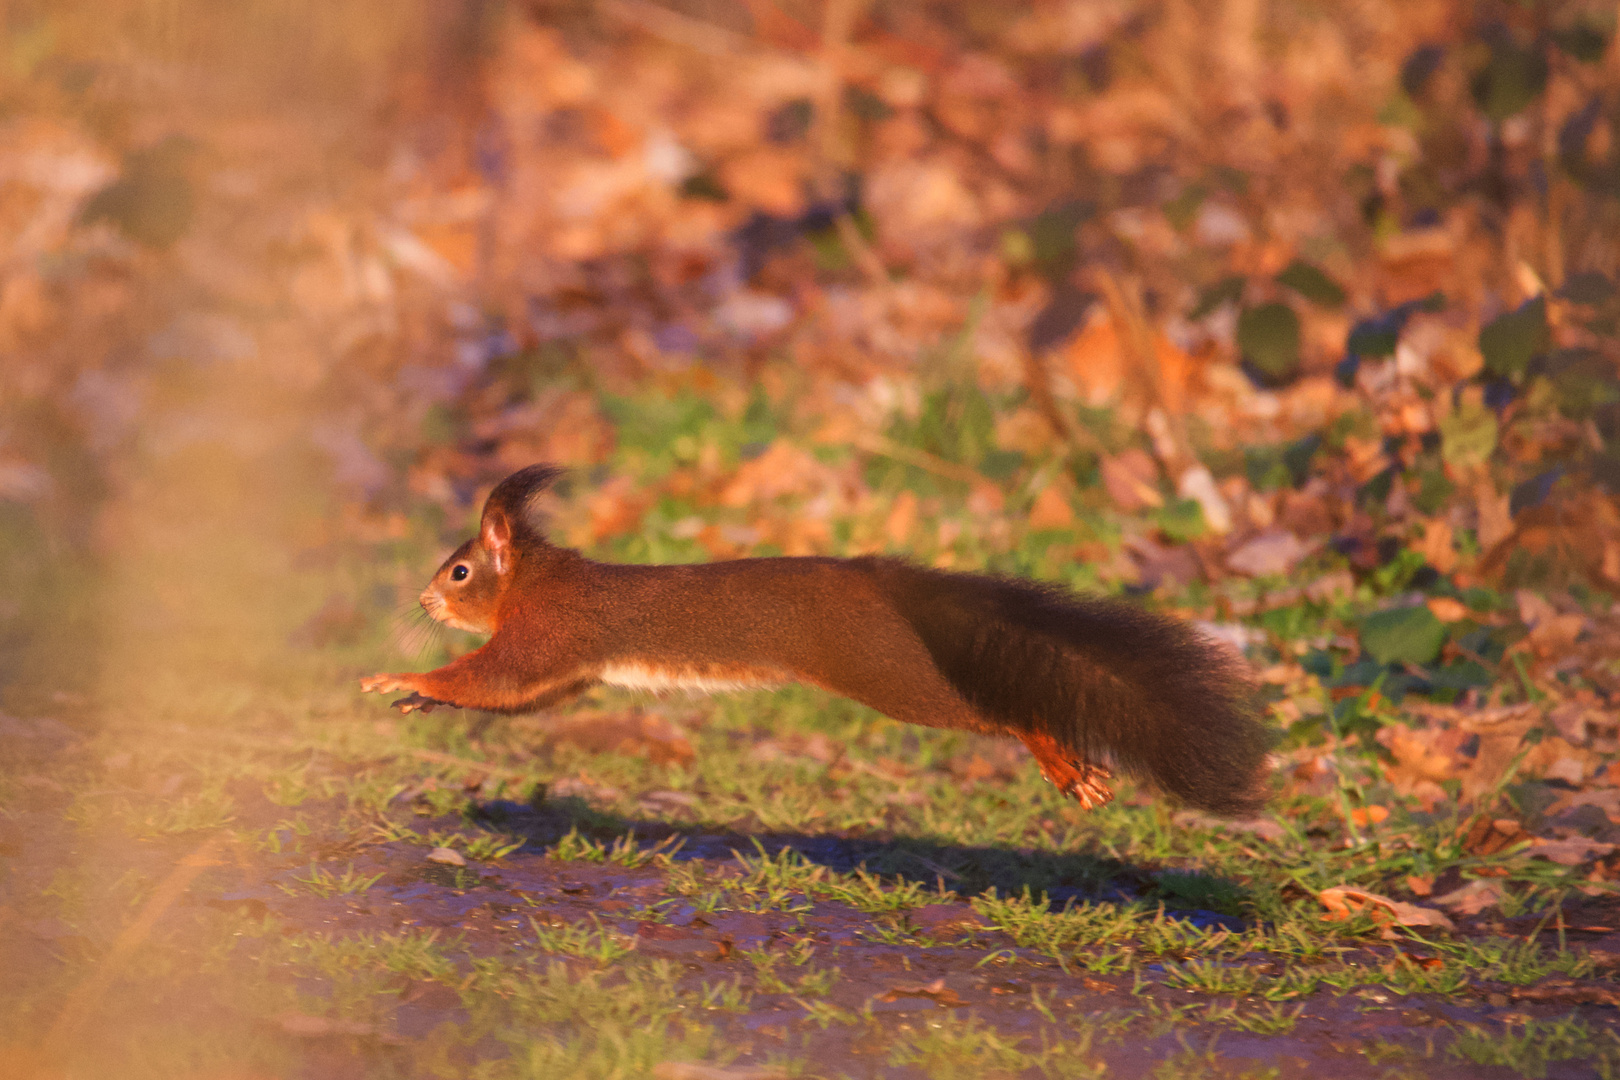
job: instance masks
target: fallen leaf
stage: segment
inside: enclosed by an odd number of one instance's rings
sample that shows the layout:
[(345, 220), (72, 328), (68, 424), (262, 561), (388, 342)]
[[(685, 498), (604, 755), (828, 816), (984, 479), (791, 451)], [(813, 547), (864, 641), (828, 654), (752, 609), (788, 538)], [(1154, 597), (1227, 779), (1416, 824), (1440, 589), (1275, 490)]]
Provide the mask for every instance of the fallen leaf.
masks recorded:
[(1445, 641), (1446, 632), (1441, 622), (1428, 607), (1419, 605), (1387, 609), (1368, 615), (1361, 621), (1360, 636), (1363, 649), (1380, 663), (1402, 662), (1427, 665), (1436, 659)]
[(1279, 529), (1273, 529), (1262, 533), (1239, 546), (1225, 559), (1227, 567), (1235, 572), (1252, 577), (1277, 576), (1289, 573), (1311, 550), (1311, 546), (1306, 544), (1291, 532)]
[(1578, 866), (1611, 855), (1620, 845), (1582, 838), (1556, 839), (1538, 837), (1533, 839), (1526, 853), (1531, 856), (1545, 858), (1562, 866)]
[[(1458, 556), (1453, 544), (1453, 532), (1450, 524), (1444, 520), (1436, 520), (1425, 523), (1422, 539), (1413, 547), (1435, 570), (1442, 574), (1451, 573), (1458, 561)], [(1460, 609), (1461, 603), (1452, 600)], [(1455, 617), (1447, 620), (1443, 621), (1456, 621)]]
[(1330, 921), (1346, 920), (1367, 909), (1376, 922), (1392, 921), (1401, 926), (1414, 927), (1434, 927), (1446, 930), (1454, 929), (1454, 924), (1446, 915), (1437, 910), (1396, 900), (1377, 894), (1347, 886), (1339, 886), (1322, 890), (1316, 895), (1328, 912), (1325, 918)]
[(1389, 818), (1389, 811), (1387, 807), (1380, 805), (1370, 805), (1365, 807), (1355, 808), (1351, 811), (1351, 820), (1358, 827), (1365, 828), (1371, 825), (1376, 825)]
[[(1483, 398), (1477, 387), (1464, 392), (1461, 402), (1440, 421), (1442, 457), (1447, 464), (1459, 469), (1481, 468), (1491, 457), (1498, 442), (1499, 426), (1495, 415), (1483, 402)], [(1495, 513), (1494, 490), (1482, 485), (1481, 500), (1488, 495), (1492, 500), (1491, 511)], [(1506, 535), (1496, 531), (1502, 524), (1493, 520), (1493, 536)], [(1507, 515), (1506, 529), (1511, 531), (1511, 515)], [(1483, 516), (1486, 508), (1482, 500), (1479, 507)], [(1506, 514), (1505, 495), (1501, 509)]]
[(1187, 468), (1177, 480), (1177, 492), (1180, 497), (1192, 499), (1198, 503), (1209, 531), (1217, 535), (1224, 535), (1232, 530), (1233, 524), (1231, 508), (1215, 483), (1213, 476), (1205, 465), (1199, 464)]
[(965, 905), (951, 904), (929, 904), (908, 911), (905, 916), (912, 926), (920, 931), (938, 933), (954, 931), (959, 932), (984, 929), (989, 925), (983, 917)]
[(1463, 836), (1463, 847), (1468, 853), (1479, 856), (1490, 856), (1501, 852), (1514, 844), (1528, 840), (1529, 836), (1518, 822), (1509, 818), (1493, 819), (1481, 815), (1466, 826)]
[(1443, 623), (1459, 622), (1469, 617), (1470, 613), (1468, 607), (1454, 598), (1441, 596), (1428, 599), (1425, 604), (1433, 614)]
[(1540, 720), (1540, 711), (1534, 704), (1482, 710), (1461, 718), (1457, 726), (1466, 733), (1479, 735), (1479, 740), (1473, 762), (1462, 775), (1462, 796), (1465, 801), (1471, 801), (1492, 790), (1518, 755), (1526, 735)]
[(1138, 448), (1132, 448), (1116, 456), (1103, 458), (1100, 469), (1104, 487), (1112, 501), (1122, 510), (1130, 512), (1163, 506), (1164, 499), (1157, 486), (1158, 474), (1157, 466), (1147, 452)]
[(1320, 603), (1329, 602), (1350, 596), (1354, 592), (1355, 582), (1353, 574), (1348, 570), (1341, 568), (1312, 578), (1304, 587), (1304, 593), (1307, 598)]
[(1032, 530), (1069, 528), (1073, 523), (1074, 519), (1073, 511), (1066, 497), (1058, 484), (1050, 484), (1041, 491), (1034, 501), (1027, 519), (1027, 525)]
[(1507, 995), (1514, 1000), (1534, 1001), (1555, 1004), (1585, 1004), (1620, 1005), (1620, 988), (1595, 982), (1579, 982), (1566, 978), (1554, 977), (1528, 986), (1511, 988)]
[(1487, 479), (1481, 479), (1476, 489), (1475, 499), (1478, 522), (1477, 533), (1480, 547), (1489, 553), (1513, 534), (1514, 528), (1510, 505), (1510, 494), (1498, 493)]
[(968, 1003), (953, 990), (945, 985), (943, 976), (927, 984), (896, 984), (883, 994), (878, 996), (879, 1001), (890, 1002), (907, 997), (923, 997), (931, 999), (942, 1008), (952, 1008), (964, 1006)]
[(1543, 659), (1554, 659), (1567, 655), (1586, 626), (1588, 620), (1581, 614), (1555, 615), (1538, 623), (1531, 631), (1526, 640), (1535, 653)]
[(1301, 341), (1301, 325), (1298, 316), (1287, 303), (1272, 302), (1242, 310), (1236, 329), (1237, 343), (1244, 357), (1260, 374), (1267, 385), (1282, 385), (1292, 379), (1299, 365)]
[(1497, 904), (1503, 895), (1502, 884), (1496, 880), (1477, 879), (1439, 897), (1433, 898), (1433, 902), (1462, 916), (1472, 916)]

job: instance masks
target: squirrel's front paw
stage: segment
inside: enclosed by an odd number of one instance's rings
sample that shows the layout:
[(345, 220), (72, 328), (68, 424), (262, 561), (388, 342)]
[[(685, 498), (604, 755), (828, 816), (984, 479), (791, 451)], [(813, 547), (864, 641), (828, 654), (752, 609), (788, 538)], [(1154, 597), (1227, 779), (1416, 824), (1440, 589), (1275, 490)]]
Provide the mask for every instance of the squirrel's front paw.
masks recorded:
[(423, 713), (429, 713), (439, 706), (453, 707), (448, 703), (414, 692), (407, 696), (391, 703), (392, 707), (396, 707), (404, 714), (408, 714), (413, 711), (419, 711)]
[(360, 689), (364, 692), (390, 693), (400, 691), (415, 691), (413, 676), (406, 674), (391, 674), (383, 673), (360, 679)]

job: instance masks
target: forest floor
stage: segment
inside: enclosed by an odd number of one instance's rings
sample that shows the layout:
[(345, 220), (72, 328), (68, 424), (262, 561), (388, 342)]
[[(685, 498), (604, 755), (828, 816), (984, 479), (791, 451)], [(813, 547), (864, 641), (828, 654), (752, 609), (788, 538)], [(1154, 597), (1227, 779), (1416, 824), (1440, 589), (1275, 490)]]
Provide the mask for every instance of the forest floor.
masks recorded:
[[(706, 700), (601, 692), (574, 708), (535, 717), (398, 716), (356, 693), (354, 678), (376, 664), (373, 638), (345, 644), (331, 614), (303, 618), (342, 569), (288, 554), (286, 524), (316, 518), (275, 428), (285, 420), (269, 396), (226, 440), (145, 460), (137, 494), (114, 506), (125, 542), (81, 602), (100, 619), (98, 641), (52, 641), (38, 666), (13, 683), (6, 708), (0, 1010), (8, 1019), (6, 1056), (43, 1076), (640, 1076), (726, 1080), (783, 1076), (1608, 1077), (1620, 1062), (1612, 1012), (1620, 998), (1620, 897), (1584, 869), (1610, 847), (1578, 832), (1595, 802), (1570, 785), (1519, 784), (1514, 795), (1536, 813), (1494, 818), (1351, 790), (1293, 791), (1253, 822), (1214, 821), (1133, 792), (1090, 814), (1059, 797), (1016, 743), (898, 725), (851, 703), (799, 687)], [(219, 375), (190, 380), (153, 414), (160, 430), (180, 430), (251, 388)]]

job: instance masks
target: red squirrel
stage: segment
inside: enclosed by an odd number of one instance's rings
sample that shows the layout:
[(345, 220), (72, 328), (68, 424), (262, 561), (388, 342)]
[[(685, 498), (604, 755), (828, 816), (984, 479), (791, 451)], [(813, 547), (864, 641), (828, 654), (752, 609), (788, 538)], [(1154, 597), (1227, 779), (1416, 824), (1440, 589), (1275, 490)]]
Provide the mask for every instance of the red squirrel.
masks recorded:
[(410, 693), (393, 704), (405, 713), (445, 706), (509, 713), (536, 711), (603, 683), (634, 688), (719, 690), (803, 682), (857, 700), (899, 721), (1021, 738), (1047, 779), (1088, 809), (1111, 800), (1109, 762), (1197, 808), (1223, 815), (1253, 814), (1262, 803), (1270, 737), (1256, 714), (1254, 688), (1242, 659), (1185, 623), (1117, 600), (1078, 597), (1059, 587), (1025, 580), (923, 568), (894, 557), (771, 557), (686, 565), (604, 564), (548, 542), (533, 509), (534, 500), (562, 471), (535, 464), (504, 479), (487, 498), (478, 532), (444, 562), (419, 600), (432, 619), (490, 637), (484, 645), (431, 672), (377, 675), (361, 680), (362, 691)]

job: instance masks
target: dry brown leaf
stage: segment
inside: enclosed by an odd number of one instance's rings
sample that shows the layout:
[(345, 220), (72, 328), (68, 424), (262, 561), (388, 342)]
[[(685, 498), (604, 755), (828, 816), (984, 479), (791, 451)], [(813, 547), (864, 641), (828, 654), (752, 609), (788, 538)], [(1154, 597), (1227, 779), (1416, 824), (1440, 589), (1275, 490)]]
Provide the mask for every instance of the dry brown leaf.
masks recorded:
[(878, 996), (879, 1001), (890, 1002), (906, 997), (927, 997), (943, 1008), (952, 1008), (964, 1006), (968, 1003), (946, 984), (943, 977), (926, 984), (896, 984), (884, 993)]
[(1410, 927), (1434, 927), (1445, 930), (1454, 930), (1454, 924), (1441, 911), (1392, 899), (1378, 894), (1347, 886), (1339, 886), (1322, 890), (1316, 895), (1328, 912), (1324, 917), (1329, 921), (1346, 920), (1366, 909), (1376, 921), (1392, 921), (1398, 925)]
[(1481, 548), (1488, 552), (1494, 549), (1513, 533), (1513, 520), (1510, 508), (1510, 496), (1506, 493), (1498, 493), (1487, 479), (1481, 479), (1476, 487), (1475, 502), (1478, 523), (1477, 534)]
[(1479, 736), (1478, 748), (1472, 763), (1462, 774), (1462, 799), (1470, 801), (1494, 789), (1519, 753), (1526, 735), (1540, 720), (1540, 709), (1532, 704), (1482, 710), (1472, 714), (1460, 715), (1458, 730)]
[(1302, 538), (1310, 538), (1330, 534), (1334, 527), (1334, 517), (1328, 500), (1321, 495), (1309, 490), (1287, 489), (1281, 493), (1280, 506), (1275, 516), (1276, 524)]
[(1252, 577), (1287, 575), (1312, 549), (1292, 533), (1279, 529), (1273, 529), (1247, 540), (1226, 557), (1226, 566), (1235, 572)]
[(1100, 407), (1116, 398), (1124, 385), (1126, 370), (1120, 342), (1112, 321), (1107, 315), (1100, 312), (1089, 319), (1082, 330), (1070, 338), (1064, 347), (1062, 356), (1085, 403)]
[(1469, 617), (1469, 610), (1462, 602), (1450, 597), (1440, 596), (1428, 599), (1426, 603), (1431, 612), (1442, 622), (1457, 622)]
[(1401, 725), (1388, 725), (1378, 732), (1376, 740), (1390, 752), (1393, 761), (1383, 766), (1385, 776), (1401, 795), (1417, 798), (1429, 806), (1447, 799), (1446, 793), (1440, 784), (1459, 775), (1471, 762), (1460, 751), (1470, 737), (1458, 728), (1446, 726), (1411, 728)]
[(1517, 821), (1509, 818), (1493, 819), (1485, 815), (1480, 815), (1459, 829), (1465, 851), (1473, 855), (1485, 857), (1497, 854), (1513, 846), (1531, 840), (1530, 836)]
[(778, 217), (792, 218), (802, 213), (804, 205), (804, 179), (807, 174), (807, 166), (801, 153), (785, 148), (766, 146), (754, 148), (726, 162), (720, 169), (721, 182), (732, 195), (746, 204)]
[(1377, 825), (1388, 819), (1390, 813), (1387, 807), (1377, 804), (1352, 809), (1350, 816), (1352, 823), (1360, 828), (1366, 828)]
[(1434, 902), (1453, 911), (1462, 916), (1472, 916), (1497, 904), (1502, 896), (1502, 885), (1498, 880), (1476, 879), (1440, 897), (1434, 898)]
[(1508, 995), (1511, 999), (1563, 1005), (1581, 1004), (1620, 1005), (1620, 988), (1602, 983), (1590, 982), (1580, 982), (1564, 977), (1553, 977), (1528, 986), (1510, 988)]
[(1158, 488), (1158, 467), (1146, 451), (1132, 447), (1116, 456), (1105, 457), (1101, 464), (1101, 474), (1105, 490), (1119, 509), (1130, 512), (1163, 506), (1164, 499)]
[(986, 920), (971, 908), (961, 904), (930, 904), (906, 911), (906, 918), (917, 930), (933, 933), (960, 932), (983, 929), (989, 925)]
[(1454, 569), (1458, 561), (1457, 553), (1453, 545), (1453, 535), (1451, 525), (1443, 519), (1437, 519), (1425, 523), (1423, 535), (1418, 543), (1414, 545), (1414, 549), (1425, 558), (1426, 562), (1440, 573), (1445, 574)]
[(1047, 486), (1037, 496), (1027, 519), (1028, 527), (1033, 530), (1069, 528), (1074, 522), (1073, 511), (1060, 485), (1054, 483)]
[(1526, 853), (1532, 857), (1540, 857), (1564, 866), (1579, 866), (1608, 856), (1618, 849), (1620, 845), (1581, 838), (1555, 839), (1536, 837)]

